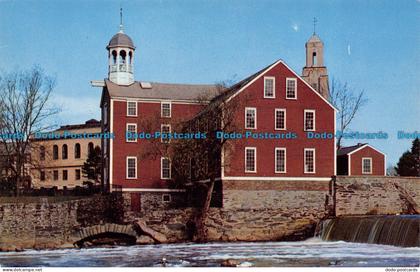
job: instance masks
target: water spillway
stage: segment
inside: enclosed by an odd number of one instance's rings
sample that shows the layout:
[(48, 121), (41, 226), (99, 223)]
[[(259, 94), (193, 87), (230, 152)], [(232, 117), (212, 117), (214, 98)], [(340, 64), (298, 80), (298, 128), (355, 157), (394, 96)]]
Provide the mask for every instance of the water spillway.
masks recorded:
[(403, 215), (399, 216), (365, 216), (343, 217), (339, 217), (332, 219), (327, 219), (321, 223), (321, 239), (328, 241), (343, 241), (360, 243), (381, 244), (405, 247), (420, 247), (420, 236), (419, 232), (420, 224), (420, 215)]

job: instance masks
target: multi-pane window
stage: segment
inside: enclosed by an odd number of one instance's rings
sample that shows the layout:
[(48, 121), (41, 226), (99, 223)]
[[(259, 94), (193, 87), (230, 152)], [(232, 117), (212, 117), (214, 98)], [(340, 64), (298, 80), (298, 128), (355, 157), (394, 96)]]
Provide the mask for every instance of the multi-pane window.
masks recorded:
[(67, 170), (63, 170), (62, 174), (63, 176), (62, 175), (63, 180), (67, 180), (68, 178), (68, 171)]
[(305, 110), (304, 113), (304, 130), (307, 131), (315, 131), (315, 110)]
[(54, 181), (58, 180), (59, 173), (58, 170), (54, 170), (53, 173), (53, 180), (56, 180)]
[(245, 129), (256, 129), (257, 127), (257, 112), (256, 108), (245, 108)]
[(62, 147), (62, 158), (63, 160), (68, 158), (68, 147), (65, 143)]
[(129, 179), (136, 179), (137, 177), (137, 158), (135, 157), (127, 157), (126, 162), (126, 178)]
[(286, 128), (286, 109), (275, 109), (275, 129), (278, 130), (285, 130)]
[(161, 127), (161, 142), (165, 143), (169, 143), (170, 141), (171, 126), (168, 124), (162, 124)]
[(129, 123), (126, 126), (126, 142), (136, 142), (137, 140), (136, 133), (137, 135), (137, 124)]
[(161, 160), (161, 178), (164, 179), (170, 179), (171, 177), (171, 166), (170, 159), (165, 157), (162, 157)]
[(315, 173), (315, 149), (304, 149), (304, 173)]
[(40, 179), (41, 181), (45, 181), (45, 171), (40, 171)]
[(275, 98), (275, 78), (273, 77), (264, 77), (264, 98)]
[(127, 104), (127, 116), (137, 116), (137, 102), (135, 101), (128, 101)]
[(76, 169), (75, 172), (75, 178), (76, 180), (80, 180), (81, 178), (81, 173), (80, 169)]
[(254, 147), (246, 147), (245, 150), (245, 172), (249, 172), (254, 173), (256, 172), (256, 148)]
[(286, 98), (289, 99), (296, 99), (297, 97), (297, 82), (296, 78), (287, 78), (286, 81)]
[(161, 117), (165, 117), (167, 118), (171, 117), (171, 103), (166, 102), (162, 102), (161, 105)]
[(284, 148), (275, 148), (275, 172), (278, 173), (286, 173), (286, 149)]
[(54, 145), (53, 148), (53, 158), (54, 160), (58, 160), (58, 153), (59, 153), (58, 149), (58, 145)]
[(362, 158), (362, 174), (371, 174), (372, 172), (372, 158)]

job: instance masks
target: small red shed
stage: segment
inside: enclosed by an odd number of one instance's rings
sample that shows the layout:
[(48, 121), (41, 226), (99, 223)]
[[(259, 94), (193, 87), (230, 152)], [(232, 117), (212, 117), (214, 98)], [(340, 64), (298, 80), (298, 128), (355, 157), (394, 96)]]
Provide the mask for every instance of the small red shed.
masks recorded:
[(359, 175), (363, 175), (386, 176), (386, 155), (382, 152), (366, 143), (358, 143), (357, 145), (346, 147), (342, 147), (338, 149), (337, 154), (337, 175), (346, 175), (350, 176)]

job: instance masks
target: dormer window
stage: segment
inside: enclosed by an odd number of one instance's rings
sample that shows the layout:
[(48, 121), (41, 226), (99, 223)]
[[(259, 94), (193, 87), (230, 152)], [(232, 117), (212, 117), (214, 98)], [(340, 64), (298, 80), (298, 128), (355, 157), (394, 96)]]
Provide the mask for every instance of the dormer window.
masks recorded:
[(297, 79), (295, 78), (286, 78), (286, 99), (297, 99)]
[(264, 98), (275, 98), (275, 78), (273, 77), (264, 77)]

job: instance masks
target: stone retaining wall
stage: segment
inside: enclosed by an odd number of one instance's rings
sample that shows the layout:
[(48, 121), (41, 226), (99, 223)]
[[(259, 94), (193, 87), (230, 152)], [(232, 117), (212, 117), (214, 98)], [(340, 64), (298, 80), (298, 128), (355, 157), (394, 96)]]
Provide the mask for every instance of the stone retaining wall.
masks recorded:
[(402, 187), (420, 207), (420, 178), (410, 177), (358, 176), (337, 176), (335, 184), (335, 208), (337, 216), (354, 215), (381, 214), (404, 214), (409, 212), (407, 202), (395, 186), (395, 183)]

